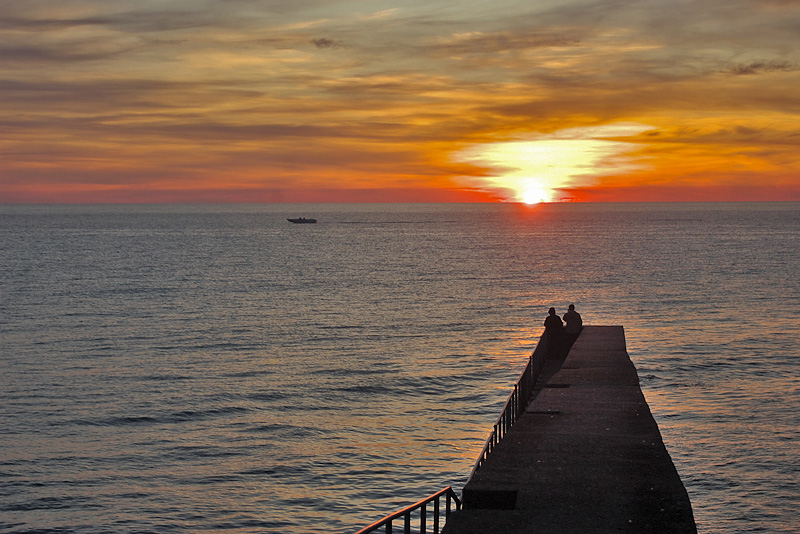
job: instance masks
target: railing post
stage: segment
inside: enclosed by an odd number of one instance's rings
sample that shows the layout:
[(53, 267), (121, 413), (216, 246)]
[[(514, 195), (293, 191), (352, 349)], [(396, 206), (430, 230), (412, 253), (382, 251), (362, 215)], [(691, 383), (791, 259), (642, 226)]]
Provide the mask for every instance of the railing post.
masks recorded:
[(529, 360), (530, 371), (529, 382), (529, 391), (532, 392), (535, 386), (536, 379), (535, 374), (535, 370), (534, 353), (531, 353)]
[(433, 534), (439, 534), (439, 528), (440, 506), (440, 499), (437, 495), (433, 501), (434, 505), (433, 528)]
[(404, 519), (404, 534), (411, 534), (411, 518), (410, 511), (405, 514)]
[(427, 516), (426, 518), (427, 505), (423, 505), (420, 509), (420, 534), (426, 534), (426, 522)]

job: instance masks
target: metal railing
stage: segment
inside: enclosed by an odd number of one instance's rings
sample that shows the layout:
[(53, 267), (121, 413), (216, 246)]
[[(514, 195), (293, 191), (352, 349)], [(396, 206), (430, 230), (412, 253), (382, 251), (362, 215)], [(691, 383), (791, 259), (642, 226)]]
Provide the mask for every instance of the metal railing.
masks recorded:
[(428, 504), (432, 504), (432, 534), (440, 534), (440, 501), (443, 496), (446, 502), (445, 507), (445, 520), (453, 510), (453, 503), (456, 511), (461, 508), (461, 501), (450, 485), (427, 498), (409, 506), (382, 519), (356, 532), (355, 534), (365, 534), (374, 532), (381, 527), (385, 527), (384, 534), (392, 534), (394, 520), (403, 518), (403, 534), (411, 534), (412, 512), (419, 510), (419, 534), (427, 534), (428, 510)]
[(476, 472), (483, 464), (490, 454), (513, 425), (525, 411), (537, 380), (541, 373), (547, 353), (547, 336), (543, 333), (527, 364), (508, 399), (489, 436), (484, 447), (474, 465), (472, 473)]
[[(515, 385), (474, 466), (470, 477), (481, 467), (495, 447), (506, 434), (511, 427), (524, 412), (530, 399), (537, 380), (541, 373), (547, 353), (547, 337), (543, 332), (526, 366)], [(419, 510), (419, 534), (427, 534), (427, 505), (433, 502), (433, 527), (432, 534), (440, 534), (440, 500), (442, 496), (446, 497), (445, 519), (449, 516), (452, 510), (451, 502), (455, 503), (455, 510), (461, 509), (461, 501), (453, 489), (449, 486), (427, 498), (390, 515), (356, 532), (355, 534), (366, 534), (374, 532), (381, 527), (385, 527), (385, 534), (392, 534), (393, 521), (403, 517), (403, 534), (411, 534), (412, 512)]]

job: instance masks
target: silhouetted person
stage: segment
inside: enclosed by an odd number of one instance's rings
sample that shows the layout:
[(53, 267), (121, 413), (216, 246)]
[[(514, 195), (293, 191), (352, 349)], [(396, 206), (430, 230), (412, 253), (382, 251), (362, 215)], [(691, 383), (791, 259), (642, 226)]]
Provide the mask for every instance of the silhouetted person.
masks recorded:
[(565, 344), (567, 353), (579, 336), (582, 329), (582, 319), (579, 313), (575, 311), (575, 307), (574, 304), (570, 304), (568, 308), (568, 312), (562, 317), (565, 324)]
[(563, 323), (561, 319), (556, 313), (555, 308), (551, 307), (549, 310), (549, 314), (544, 322), (547, 346), (548, 358), (560, 358), (562, 339)]

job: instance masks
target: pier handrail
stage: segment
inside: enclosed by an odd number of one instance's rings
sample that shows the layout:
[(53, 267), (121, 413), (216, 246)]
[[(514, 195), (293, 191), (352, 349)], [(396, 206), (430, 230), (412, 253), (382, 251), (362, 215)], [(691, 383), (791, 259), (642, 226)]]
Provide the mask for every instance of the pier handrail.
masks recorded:
[[(537, 380), (541, 374), (547, 352), (547, 335), (543, 333), (529, 359), (493, 428), (473, 468), (470, 477), (480, 468), (494, 448), (506, 434), (511, 427), (524, 412), (532, 394)], [(427, 504), (433, 502), (434, 506), (432, 534), (439, 534), (439, 500), (442, 495), (446, 495), (446, 504), (445, 519), (451, 514), (451, 499), (455, 504), (455, 509), (459, 510), (462, 503), (452, 487), (448, 486), (429, 497), (387, 516), (380, 520), (356, 532), (355, 534), (367, 534), (385, 525), (385, 534), (392, 534), (392, 522), (402, 516), (404, 520), (404, 534), (411, 534), (411, 512), (420, 509), (420, 517), (419, 534), (426, 534)]]
[(385, 534), (392, 534), (392, 522), (396, 519), (402, 517), (404, 522), (403, 532), (406, 534), (411, 534), (411, 513), (418, 509), (420, 510), (419, 527), (419, 534), (427, 534), (427, 505), (433, 501), (433, 527), (432, 534), (439, 534), (440, 530), (440, 498), (444, 495), (446, 499), (445, 514), (445, 519), (449, 516), (452, 510), (451, 502), (455, 503), (455, 509), (459, 510), (461, 506), (461, 501), (451, 486), (447, 487), (428, 497), (403, 509), (391, 514), (376, 522), (356, 532), (355, 534), (367, 534), (373, 532), (382, 526), (385, 526)]
[(484, 447), (474, 465), (470, 478), (483, 464), (493, 450), (511, 427), (524, 412), (532, 394), (535, 384), (541, 373), (547, 353), (547, 335), (543, 333), (529, 359), (528, 363), (521, 374), (506, 402), (503, 409), (487, 439)]

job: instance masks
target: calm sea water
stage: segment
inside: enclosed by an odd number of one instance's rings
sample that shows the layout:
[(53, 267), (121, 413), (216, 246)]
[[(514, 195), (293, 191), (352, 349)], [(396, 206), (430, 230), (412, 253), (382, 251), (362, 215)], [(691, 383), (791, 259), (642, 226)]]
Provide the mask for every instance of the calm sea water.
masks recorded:
[[(800, 521), (800, 392), (800, 203), (709, 204), (456, 205), (32, 206), (0, 206), (0, 532), (350, 532), (450, 484), (460, 491), (489, 430), (536, 341), (548, 306), (563, 312), (573, 302), (588, 324), (622, 324), (648, 401), (687, 489), (701, 533), (797, 532)], [(291, 216), (316, 216), (317, 225), (289, 225)]]

